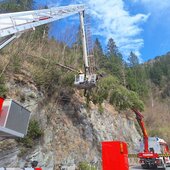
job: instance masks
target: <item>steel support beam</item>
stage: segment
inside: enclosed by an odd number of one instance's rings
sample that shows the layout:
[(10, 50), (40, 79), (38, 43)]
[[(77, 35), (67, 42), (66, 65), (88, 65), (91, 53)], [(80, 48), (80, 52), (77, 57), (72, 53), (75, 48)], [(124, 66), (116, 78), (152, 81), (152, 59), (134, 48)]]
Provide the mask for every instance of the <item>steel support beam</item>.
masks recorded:
[(57, 20), (68, 17), (77, 13), (81, 12), (85, 10), (85, 6), (83, 5), (68, 5), (70, 6), (56, 7), (49, 9), (38, 10), (22, 12), (10, 13), (4, 14), (0, 14), (0, 37), (3, 37), (18, 33), (18, 32), (22, 32), (32, 28), (38, 27), (38, 26), (50, 23)]

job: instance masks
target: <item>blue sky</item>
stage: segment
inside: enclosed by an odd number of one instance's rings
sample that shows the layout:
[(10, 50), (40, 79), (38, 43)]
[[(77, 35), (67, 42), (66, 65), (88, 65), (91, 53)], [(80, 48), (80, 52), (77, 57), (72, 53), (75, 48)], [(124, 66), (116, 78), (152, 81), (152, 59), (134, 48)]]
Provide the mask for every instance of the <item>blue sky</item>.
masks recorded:
[[(86, 4), (89, 8), (88, 12), (91, 14), (92, 20), (92, 32), (95, 39), (97, 36), (102, 43), (104, 48), (106, 46), (108, 39), (112, 37), (115, 41), (121, 52), (125, 58), (129, 55), (130, 51), (135, 52), (139, 57), (141, 62), (146, 61), (157, 56), (167, 53), (170, 49), (170, 4), (169, 0), (36, 0), (36, 4), (39, 8), (41, 5), (56, 6), (67, 5), (71, 4), (82, 3)], [(52, 24), (51, 31), (56, 37), (60, 36), (60, 39), (67, 39), (64, 36), (64, 32), (71, 32), (71, 30), (78, 28), (78, 19), (79, 19), (78, 15), (73, 17), (62, 20)]]

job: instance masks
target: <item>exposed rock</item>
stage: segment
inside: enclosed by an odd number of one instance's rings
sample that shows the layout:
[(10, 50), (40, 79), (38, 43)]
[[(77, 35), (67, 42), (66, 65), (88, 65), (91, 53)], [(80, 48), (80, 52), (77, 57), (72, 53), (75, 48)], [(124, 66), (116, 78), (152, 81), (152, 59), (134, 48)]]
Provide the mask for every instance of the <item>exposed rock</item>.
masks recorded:
[[(38, 161), (43, 170), (68, 169), (72, 170), (81, 162), (88, 162), (98, 167), (101, 167), (101, 142), (107, 140), (122, 140), (127, 142), (129, 146), (129, 150), (131, 151), (136, 149), (140, 136), (137, 131), (133, 119), (127, 119), (125, 115), (117, 112), (112, 106), (107, 103), (103, 104), (103, 113), (99, 113), (98, 107), (91, 103), (91, 109), (86, 109), (85, 105), (81, 97), (76, 95), (69, 101), (59, 104), (54, 101), (56, 100), (51, 101), (47, 104), (42, 102), (43, 96), (35, 87), (27, 85), (22, 86), (21, 84), (9, 83), (8, 86), (10, 90), (9, 96), (13, 97), (23, 105), (28, 107), (28, 109), (32, 112), (32, 116), (36, 118), (40, 123), (44, 133), (44, 135), (34, 148), (23, 151), (23, 147), (19, 146), (15, 140), (9, 140), (1, 141), (0, 146), (0, 167), (19, 167), (30, 166), (31, 161), (36, 160)], [(20, 95), (16, 93), (24, 94), (24, 100), (20, 100)]]

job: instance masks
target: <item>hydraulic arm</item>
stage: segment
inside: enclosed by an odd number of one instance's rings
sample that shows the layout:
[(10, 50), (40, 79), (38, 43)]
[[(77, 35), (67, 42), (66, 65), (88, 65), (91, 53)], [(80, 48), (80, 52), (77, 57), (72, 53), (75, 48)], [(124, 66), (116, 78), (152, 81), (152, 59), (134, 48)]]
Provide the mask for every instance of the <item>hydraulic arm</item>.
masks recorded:
[(138, 111), (134, 109), (131, 110), (135, 113), (136, 117), (136, 118), (141, 129), (143, 134), (144, 148), (144, 152), (149, 152), (148, 145), (148, 136), (144, 123), (143, 118), (144, 118), (142, 114)]

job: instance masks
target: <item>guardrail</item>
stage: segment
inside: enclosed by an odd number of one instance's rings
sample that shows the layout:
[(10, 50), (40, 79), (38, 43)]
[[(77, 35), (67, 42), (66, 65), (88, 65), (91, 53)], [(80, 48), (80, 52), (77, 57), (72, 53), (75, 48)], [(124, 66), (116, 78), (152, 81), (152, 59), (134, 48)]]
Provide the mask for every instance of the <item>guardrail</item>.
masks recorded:
[[(128, 158), (137, 158), (138, 157), (137, 154), (128, 154)], [(170, 154), (158, 154), (160, 158), (161, 157), (170, 157)]]
[(0, 170), (44, 170), (41, 168), (0, 168)]

